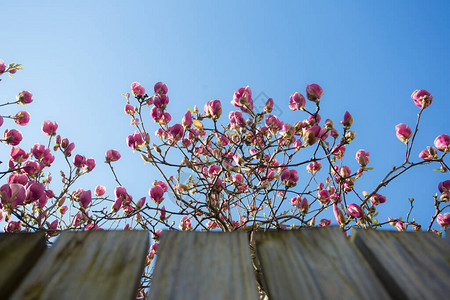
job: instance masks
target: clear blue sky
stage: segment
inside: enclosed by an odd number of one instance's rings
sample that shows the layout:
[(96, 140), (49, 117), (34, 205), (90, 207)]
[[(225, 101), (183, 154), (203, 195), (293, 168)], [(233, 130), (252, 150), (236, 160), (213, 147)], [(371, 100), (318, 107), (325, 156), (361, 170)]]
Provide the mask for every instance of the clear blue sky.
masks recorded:
[[(255, 96), (262, 92), (274, 99), (283, 120), (293, 122), (306, 118), (299, 112), (290, 112), (287, 105), (291, 94), (296, 91), (304, 93), (307, 84), (318, 82), (326, 91), (322, 103), (322, 118), (332, 118), (337, 125), (347, 109), (353, 116), (357, 139), (347, 148), (346, 161), (354, 171), (357, 167), (354, 155), (359, 148), (371, 152), (371, 167), (377, 168), (357, 183), (356, 189), (370, 191), (393, 164), (400, 164), (404, 157), (404, 145), (395, 138), (394, 126), (403, 122), (413, 127), (419, 109), (413, 105), (410, 95), (416, 89), (428, 89), (434, 97), (433, 105), (426, 110), (413, 156), (416, 162), (418, 153), (440, 134), (449, 134), (450, 27), (447, 15), (450, 9), (447, 1), (224, 1), (138, 1), (3, 1), (0, 49), (0, 58), (8, 62), (22, 63), (24, 68), (11, 79), (2, 76), (0, 101), (13, 99), (17, 92), (24, 89), (33, 92), (34, 102), (27, 108), (31, 115), (30, 125), (20, 129), (26, 137), (21, 146), (27, 150), (36, 142), (46, 143), (39, 126), (45, 120), (58, 121), (58, 133), (76, 143), (75, 152), (97, 160), (97, 168), (76, 186), (93, 190), (97, 184), (105, 184), (111, 196), (116, 185), (103, 160), (105, 151), (114, 148), (120, 151), (124, 157), (116, 165), (120, 180), (136, 199), (146, 195), (157, 174), (126, 146), (125, 139), (133, 130), (123, 112), (124, 100), (121, 94), (129, 91), (130, 83), (138, 81), (150, 90), (155, 82), (162, 81), (168, 84), (170, 100), (169, 109), (175, 121), (196, 104), (202, 108), (206, 101), (217, 99), (222, 101), (226, 115), (233, 108), (229, 103), (236, 88), (249, 85)], [(448, 174), (433, 172), (431, 167), (420, 167), (379, 192), (389, 199), (381, 208), (381, 220), (407, 214), (409, 197), (415, 197), (417, 207), (414, 215), (420, 223), (426, 223), (433, 212), (432, 197), (440, 181), (450, 179)], [(9, 148), (0, 146), (1, 160), (6, 162)], [(55, 164), (54, 174), (57, 180), (58, 168)]]

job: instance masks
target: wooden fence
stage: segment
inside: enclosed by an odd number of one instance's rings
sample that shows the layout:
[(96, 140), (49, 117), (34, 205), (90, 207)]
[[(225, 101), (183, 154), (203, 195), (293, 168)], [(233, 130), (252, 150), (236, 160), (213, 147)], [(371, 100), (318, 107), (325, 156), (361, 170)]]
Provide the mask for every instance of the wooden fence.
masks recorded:
[[(270, 299), (445, 299), (450, 296), (450, 243), (430, 233), (426, 233), (356, 230), (348, 239), (337, 226), (300, 230), (260, 232), (255, 233), (256, 252), (252, 254), (249, 249), (249, 234), (244, 232), (225, 233), (211, 232), (164, 232), (161, 239), (149, 299), (258, 299), (257, 278), (267, 292)], [(47, 250), (44, 233), (28, 233), (0, 234), (0, 299), (131, 299), (135, 298), (149, 244), (149, 233), (144, 231), (98, 231), (94, 232), (63, 232), (53, 246)], [(255, 278), (253, 263), (259, 264), (261, 271)]]

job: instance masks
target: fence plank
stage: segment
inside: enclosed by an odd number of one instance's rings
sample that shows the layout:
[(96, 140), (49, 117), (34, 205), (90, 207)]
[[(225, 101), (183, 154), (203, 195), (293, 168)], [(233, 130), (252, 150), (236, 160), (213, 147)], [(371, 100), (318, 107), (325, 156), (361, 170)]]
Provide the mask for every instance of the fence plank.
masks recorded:
[(446, 299), (450, 294), (450, 244), (432, 233), (380, 231), (368, 230), (357, 230), (352, 239), (375, 271), (392, 296), (399, 299)]
[(144, 266), (145, 257), (148, 249), (149, 238), (148, 231), (93, 231), (91, 232), (63, 232), (55, 243), (41, 258), (13, 295), (11, 299), (112, 299), (133, 299), (136, 295), (137, 289)]
[(0, 299), (7, 299), (14, 291), (18, 284), (26, 275), (37, 261), (46, 248), (44, 232), (39, 232), (35, 233), (0, 233), (0, 264), (1, 268), (0, 277)]
[(162, 234), (161, 244), (158, 249), (158, 255), (155, 267), (149, 299), (175, 299), (258, 299), (256, 283), (250, 257), (248, 236), (242, 232), (229, 233), (207, 232), (185, 232), (167, 231)]
[(389, 299), (388, 295), (375, 275), (356, 248), (347, 239), (338, 227), (330, 227), (291, 231), (275, 232), (257, 232), (256, 237), (256, 250), (264, 276), (265, 286), (271, 300), (284, 299)]

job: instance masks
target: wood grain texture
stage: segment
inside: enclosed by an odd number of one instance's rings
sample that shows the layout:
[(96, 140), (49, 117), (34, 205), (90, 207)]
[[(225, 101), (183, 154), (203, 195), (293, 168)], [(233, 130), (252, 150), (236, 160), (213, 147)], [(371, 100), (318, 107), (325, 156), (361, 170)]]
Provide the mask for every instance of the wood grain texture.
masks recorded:
[(249, 244), (247, 234), (242, 232), (227, 233), (211, 232), (185, 232), (167, 231), (162, 234), (161, 243), (159, 247), (149, 298), (155, 300), (176, 299), (221, 299), (225, 300), (234, 299), (258, 299), (256, 283), (250, 257)]
[(85, 300), (92, 299), (131, 299), (135, 297), (144, 266), (144, 261), (148, 250), (149, 234), (145, 231), (93, 231), (89, 232), (63, 232), (53, 246), (44, 254), (10, 299), (81, 299)]
[(364, 230), (358, 230), (352, 235), (352, 240), (356, 245), (382, 281), (386, 288), (393, 297), (397, 299), (448, 299), (450, 292), (450, 244), (441, 238), (437, 237), (434, 233), (418, 232), (403, 232)]
[(327, 228), (316, 228), (303, 230), (260, 232), (256, 233), (256, 250), (264, 276), (265, 286), (271, 300), (304, 299), (387, 299), (390, 298), (373, 272), (357, 250), (347, 239), (341, 230), (337, 227), (329, 227)]
[(37, 261), (46, 248), (44, 232), (39, 232), (35, 233), (0, 233), (0, 299), (6, 299), (10, 296), (21, 281), (31, 269)]

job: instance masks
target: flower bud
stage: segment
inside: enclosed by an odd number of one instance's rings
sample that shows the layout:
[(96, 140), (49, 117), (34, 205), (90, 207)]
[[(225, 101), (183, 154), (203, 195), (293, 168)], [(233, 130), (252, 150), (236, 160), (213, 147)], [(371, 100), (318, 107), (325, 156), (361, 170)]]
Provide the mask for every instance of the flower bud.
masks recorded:
[(412, 136), (412, 132), (409, 126), (404, 124), (397, 124), (399, 125), (395, 126), (396, 134), (397, 138), (401, 141), (406, 144), (408, 143), (411, 136)]
[(353, 118), (349, 112), (347, 110), (344, 115), (343, 121), (341, 122), (346, 129), (347, 127), (347, 129), (351, 127), (353, 123)]
[(297, 110), (301, 110), (305, 109), (305, 99), (303, 95), (297, 92), (290, 96), (289, 108), (293, 111)]
[(308, 100), (315, 102), (318, 102), (319, 100), (324, 94), (323, 90), (319, 85), (315, 84), (309, 84), (311, 85), (307, 85), (306, 91)]
[(414, 101), (415, 105), (420, 108), (423, 109), (431, 105), (433, 98), (429, 92), (425, 90), (416, 90), (412, 93), (411, 97)]
[(449, 153), (450, 151), (450, 135), (444, 134), (442, 134), (437, 137), (434, 142), (435, 147), (440, 151), (447, 153)]
[(264, 111), (267, 113), (271, 113), (273, 109), (274, 102), (272, 98), (269, 98), (266, 103), (264, 107)]

